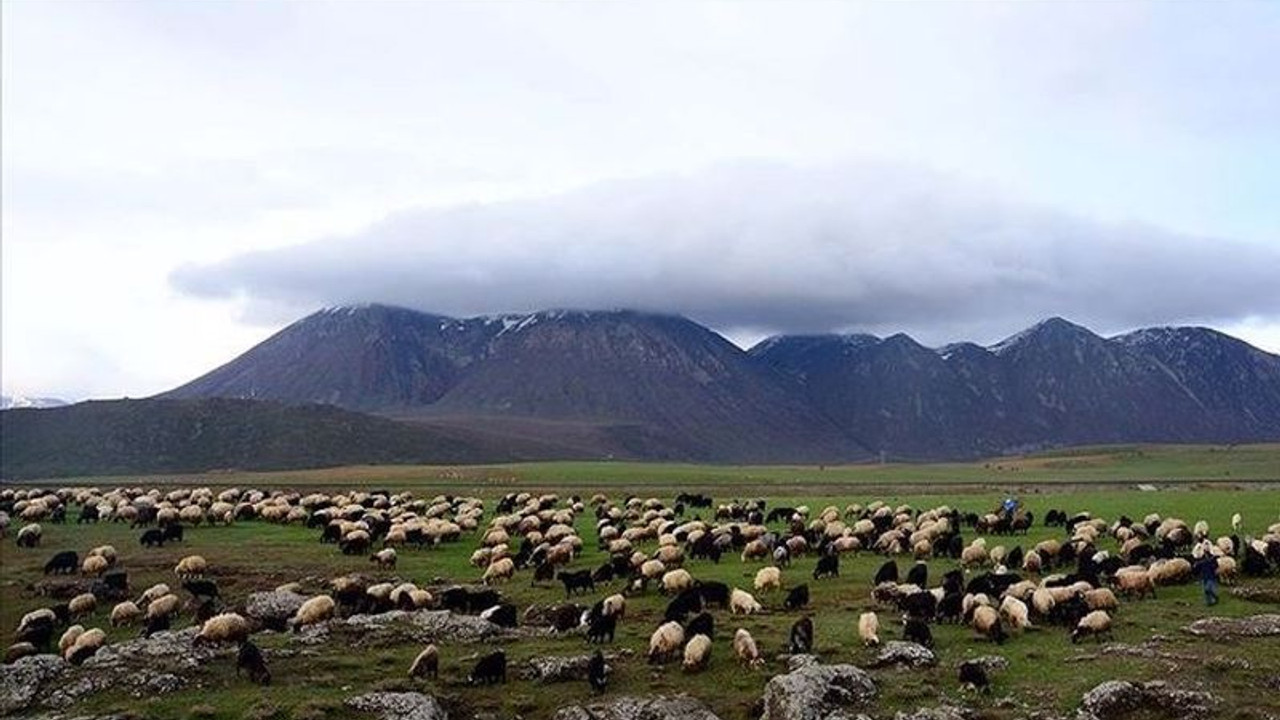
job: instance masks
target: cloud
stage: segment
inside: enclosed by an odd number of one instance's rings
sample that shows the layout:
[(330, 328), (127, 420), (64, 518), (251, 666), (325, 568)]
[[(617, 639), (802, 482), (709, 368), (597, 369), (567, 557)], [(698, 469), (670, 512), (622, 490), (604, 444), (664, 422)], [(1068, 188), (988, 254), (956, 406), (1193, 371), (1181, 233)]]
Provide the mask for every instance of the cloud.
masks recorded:
[(609, 182), (546, 198), (400, 213), (359, 233), (286, 248), (243, 254), (215, 264), (183, 266), (170, 277), (177, 290), (201, 298), (245, 298), (251, 314), (276, 318), (334, 304), (376, 301), (459, 315), (542, 309), (624, 307), (684, 314), (725, 331), (808, 332), (848, 329), (909, 330), (927, 341), (996, 336), (1049, 315), (1063, 315), (1103, 331), (1174, 322), (1225, 322), (1280, 315), (1280, 285), (1273, 280), (1280, 255), (1274, 248), (1181, 234), (1149, 226), (1105, 224), (1025, 203), (960, 178), (902, 165), (863, 163), (807, 168), (759, 162), (723, 165), (698, 173)]

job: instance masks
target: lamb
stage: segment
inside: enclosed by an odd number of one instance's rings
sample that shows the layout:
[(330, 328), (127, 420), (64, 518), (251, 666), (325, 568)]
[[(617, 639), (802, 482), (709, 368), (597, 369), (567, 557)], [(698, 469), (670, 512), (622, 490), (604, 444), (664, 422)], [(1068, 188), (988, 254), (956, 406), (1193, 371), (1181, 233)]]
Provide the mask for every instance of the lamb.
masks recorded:
[(483, 584), (487, 585), (510, 579), (514, 574), (515, 570), (515, 566), (514, 562), (511, 558), (503, 557), (491, 563), (486, 569), (482, 577)]
[(876, 613), (872, 612), (863, 612), (859, 618), (858, 627), (859, 636), (866, 647), (872, 647), (877, 646), (881, 643), (878, 637), (879, 623)]
[(1084, 616), (1077, 624), (1071, 635), (1072, 643), (1078, 643), (1084, 636), (1093, 635), (1097, 641), (1101, 641), (1101, 635), (1105, 634), (1110, 638), (1112, 624), (1110, 616), (1104, 610), (1095, 610)]
[(65, 651), (63, 655), (66, 660), (74, 665), (79, 665), (98, 651), (105, 642), (105, 632), (98, 628), (94, 628), (79, 635), (72, 646)]
[(660, 626), (651, 636), (648, 653), (648, 661), (652, 664), (665, 662), (683, 647), (685, 638), (684, 631), (679, 623), (672, 621)]
[(751, 668), (761, 667), (765, 662), (759, 652), (756, 642), (749, 632), (743, 628), (739, 628), (735, 633), (733, 644), (735, 654), (739, 660)]
[(238, 678), (241, 670), (246, 670), (251, 681), (264, 686), (270, 684), (270, 673), (266, 666), (264, 657), (260, 649), (252, 641), (246, 640), (240, 645), (237, 655), (236, 672)]
[(780, 589), (781, 585), (781, 578), (780, 569), (775, 566), (769, 566), (760, 569), (755, 575), (754, 584), (754, 589), (759, 592), (766, 592)]
[(997, 644), (1002, 644), (1007, 637), (997, 610), (987, 605), (980, 605), (975, 608), (973, 618), (973, 626), (978, 632)]
[(251, 632), (250, 624), (244, 617), (236, 613), (223, 613), (206, 620), (192, 643), (197, 646), (224, 642), (241, 643), (247, 640)]
[(731, 593), (729, 602), (731, 614), (743, 614), (747, 615), (759, 613), (763, 611), (762, 605), (750, 594), (735, 587)]
[(174, 569), (175, 574), (181, 579), (195, 578), (202, 577), (208, 569), (208, 563), (202, 556), (196, 555), (191, 555), (181, 559)]
[(710, 659), (712, 642), (706, 635), (697, 634), (690, 639), (684, 649), (683, 668), (684, 672), (699, 672), (705, 669), (709, 663)]
[(295, 633), (300, 632), (302, 627), (316, 624), (329, 620), (334, 616), (336, 604), (330, 595), (318, 595), (307, 600), (301, 605), (291, 621), (292, 628)]
[(117, 627), (131, 625), (139, 620), (142, 616), (142, 611), (133, 601), (126, 601), (117, 604), (113, 608), (110, 615), (110, 622), (113, 627)]
[(409, 670), (409, 677), (414, 678), (426, 677), (437, 678), (438, 674), (439, 655), (438, 650), (435, 644), (428, 644), (415, 658)]
[(395, 569), (397, 560), (397, 554), (395, 549), (388, 547), (370, 556), (370, 561), (376, 563), (380, 568), (389, 569)]

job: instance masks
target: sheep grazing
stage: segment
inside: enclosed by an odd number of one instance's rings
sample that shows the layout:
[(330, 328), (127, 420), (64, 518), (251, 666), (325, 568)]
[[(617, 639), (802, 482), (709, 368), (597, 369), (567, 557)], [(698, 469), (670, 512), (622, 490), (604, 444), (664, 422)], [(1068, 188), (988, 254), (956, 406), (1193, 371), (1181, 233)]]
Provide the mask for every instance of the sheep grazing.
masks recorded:
[(438, 677), (439, 654), (435, 644), (428, 644), (415, 658), (409, 670), (409, 678), (415, 678), (430, 677), (434, 679)]
[(677, 569), (666, 572), (661, 579), (661, 587), (663, 595), (675, 595), (693, 587), (694, 583), (693, 577), (687, 570), (681, 569)]
[(881, 643), (878, 637), (879, 623), (877, 615), (873, 612), (863, 612), (859, 618), (858, 625), (859, 636), (865, 647), (872, 647), (877, 646)]
[(907, 641), (916, 643), (925, 647), (932, 648), (934, 644), (933, 637), (926, 620), (918, 618), (907, 618), (904, 622), (903, 638)]
[(172, 616), (181, 607), (181, 600), (177, 595), (170, 593), (159, 597), (147, 604), (145, 612), (145, 618), (149, 621), (156, 618)]
[(196, 555), (191, 555), (181, 559), (174, 569), (175, 574), (181, 579), (196, 578), (202, 577), (208, 571), (208, 563), (202, 556)]
[(788, 593), (784, 601), (784, 607), (788, 610), (794, 610), (802, 608), (808, 605), (810, 598), (809, 588), (807, 584), (802, 584), (791, 589)]
[(683, 646), (685, 638), (684, 630), (679, 623), (672, 621), (663, 624), (652, 634), (647, 655), (649, 663), (653, 664), (666, 662)]
[(733, 643), (734, 651), (739, 660), (751, 668), (760, 667), (765, 663), (751, 634), (745, 628), (739, 628), (735, 633)]
[(1114, 582), (1121, 595), (1128, 597), (1136, 595), (1137, 599), (1141, 599), (1148, 594), (1154, 599), (1156, 597), (1155, 584), (1147, 571), (1141, 567), (1123, 568), (1113, 576)]
[(370, 562), (376, 563), (380, 568), (387, 569), (393, 569), (396, 567), (397, 557), (396, 549), (388, 547), (375, 553), (370, 556)]
[(979, 605), (974, 610), (972, 626), (982, 635), (997, 644), (1002, 644), (1007, 638), (1007, 634), (1004, 628), (997, 610), (987, 605)]
[(140, 607), (144, 607), (154, 600), (171, 593), (170, 589), (168, 585), (164, 583), (159, 583), (152, 586), (142, 593), (137, 603)]
[(1085, 591), (1083, 596), (1087, 606), (1091, 610), (1106, 610), (1113, 611), (1119, 608), (1118, 600), (1113, 592), (1107, 588), (1098, 588)]
[(602, 602), (602, 614), (607, 617), (614, 617), (619, 620), (624, 619), (626, 608), (626, 601), (624, 596), (618, 592), (605, 598)]
[(142, 617), (142, 611), (133, 601), (125, 601), (115, 605), (112, 609), (110, 616), (110, 622), (112, 627), (116, 627), (132, 625)]
[(985, 667), (982, 663), (974, 661), (965, 661), (959, 665), (959, 680), (962, 687), (986, 693), (990, 693), (990, 685)]
[(55, 554), (44, 566), (43, 571), (45, 575), (52, 574), (71, 574), (75, 572), (76, 568), (80, 566), (79, 558), (76, 552), (72, 551), (64, 551)]
[(42, 529), (40, 525), (33, 523), (20, 528), (16, 537), (16, 543), (18, 547), (33, 548), (39, 546), (42, 538)]
[(25, 657), (35, 655), (39, 653), (39, 649), (31, 642), (18, 642), (10, 646), (6, 651), (4, 659), (4, 664), (12, 664)]
[(754, 589), (758, 592), (765, 592), (777, 590), (781, 588), (781, 576), (780, 569), (775, 566), (769, 566), (760, 569), (756, 574), (754, 580)]
[(607, 686), (608, 676), (608, 669), (603, 654), (600, 650), (596, 650), (589, 661), (588, 666), (588, 681), (591, 687), (594, 692), (603, 692)]
[(746, 562), (754, 560), (760, 560), (770, 557), (770, 552), (768, 546), (762, 540), (756, 539), (749, 542), (745, 545), (741, 557), (742, 561)]
[(81, 625), (73, 625), (66, 630), (60, 638), (58, 646), (60, 654), (65, 654), (68, 648), (72, 647), (79, 636), (85, 632), (85, 628)]
[(747, 615), (759, 613), (763, 611), (762, 605), (750, 594), (735, 587), (731, 593), (729, 603), (731, 614), (742, 614)]
[(97, 597), (91, 593), (84, 593), (74, 597), (68, 602), (68, 609), (69, 613), (72, 618), (78, 618), (93, 614), (97, 608)]
[(1239, 534), (1242, 529), (1242, 517), (1240, 513), (1233, 513), (1231, 520), (1231, 525), (1234, 533)]
[(1079, 620), (1071, 635), (1072, 642), (1077, 643), (1084, 637), (1090, 635), (1094, 636), (1096, 640), (1101, 641), (1101, 635), (1106, 634), (1110, 639), (1112, 624), (1111, 617), (1104, 610), (1096, 610), (1089, 613)]
[(471, 684), (493, 684), (506, 682), (506, 657), (504, 651), (498, 650), (479, 659), (473, 669), (468, 679)]
[(483, 574), (482, 579), (482, 583), (486, 585), (492, 584), (508, 580), (514, 575), (515, 569), (515, 562), (510, 558), (504, 557), (490, 563)]
[(1020, 631), (1031, 627), (1028, 608), (1026, 604), (1017, 598), (1010, 596), (1006, 596), (1003, 600), (1000, 606), (999, 611), (1008, 621), (1010, 625), (1014, 630)]
[(803, 654), (811, 652), (813, 645), (814, 629), (812, 620), (808, 617), (803, 617), (795, 622), (791, 627), (788, 639), (788, 652), (792, 654)]
[(688, 672), (699, 672), (705, 669), (710, 661), (712, 642), (706, 635), (698, 634), (693, 636), (685, 646), (683, 661), (683, 671)]
[(98, 651), (105, 642), (106, 636), (105, 632), (97, 628), (93, 628), (82, 633), (77, 637), (74, 644), (63, 653), (64, 659), (74, 665), (79, 665)]
[(246, 671), (251, 681), (260, 685), (269, 685), (271, 678), (270, 672), (266, 666), (264, 657), (261, 651), (253, 642), (246, 639), (240, 646), (237, 654), (236, 671), (237, 678), (242, 670)]
[(251, 632), (250, 624), (244, 617), (236, 613), (223, 613), (206, 620), (192, 643), (197, 646), (221, 643), (242, 643), (247, 640)]
[(302, 627), (317, 624), (331, 619), (335, 615), (336, 604), (331, 596), (325, 595), (319, 595), (309, 599), (302, 604), (291, 621), (292, 628), (295, 633), (300, 632)]

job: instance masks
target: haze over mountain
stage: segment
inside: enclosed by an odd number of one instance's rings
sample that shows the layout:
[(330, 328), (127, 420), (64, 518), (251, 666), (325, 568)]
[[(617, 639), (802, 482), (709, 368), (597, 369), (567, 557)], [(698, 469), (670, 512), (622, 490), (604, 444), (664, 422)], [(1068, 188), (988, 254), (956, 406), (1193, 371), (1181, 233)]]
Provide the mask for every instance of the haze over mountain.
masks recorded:
[(684, 318), (627, 311), (592, 312), (564, 311), (457, 319), (379, 305), (330, 308), (302, 319), (229, 363), (164, 395), (175, 398), (236, 397), (299, 403), (321, 402), (499, 438), (521, 437), (542, 443), (553, 457), (570, 443), (580, 452), (640, 458), (754, 462), (859, 460), (874, 455), (911, 459), (968, 457), (1050, 446), (1129, 441), (1228, 442), (1280, 439), (1280, 358), (1205, 328), (1156, 328), (1108, 339), (1055, 317), (988, 348), (964, 342), (933, 350), (900, 333), (883, 339), (868, 335), (778, 336), (744, 352), (707, 328)]

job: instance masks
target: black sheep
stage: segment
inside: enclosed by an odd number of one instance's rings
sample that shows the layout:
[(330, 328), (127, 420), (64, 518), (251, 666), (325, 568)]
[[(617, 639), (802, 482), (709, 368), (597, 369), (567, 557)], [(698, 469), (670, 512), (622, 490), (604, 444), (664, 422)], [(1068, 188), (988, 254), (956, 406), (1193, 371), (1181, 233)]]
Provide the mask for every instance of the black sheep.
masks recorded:
[(727, 608), (730, 594), (728, 586), (724, 583), (716, 581), (701, 582), (696, 587), (702, 598), (704, 606), (715, 606), (722, 609)]
[(788, 643), (788, 652), (795, 654), (809, 653), (813, 645), (814, 630), (812, 620), (808, 617), (804, 617), (794, 622), (790, 629)]
[(506, 682), (506, 657), (504, 651), (498, 650), (483, 657), (478, 660), (468, 679), (471, 684), (493, 684)]
[(616, 626), (616, 616), (612, 615), (604, 616), (602, 615), (591, 620), (587, 632), (587, 637), (588, 641), (594, 643), (613, 642)]
[(466, 608), (469, 613), (477, 614), (488, 608), (495, 606), (501, 602), (501, 596), (496, 590), (486, 589), (468, 591), (466, 598)]
[(211, 599), (220, 597), (218, 588), (216, 582), (211, 580), (190, 580), (183, 583), (182, 587), (190, 593), (196, 598), (207, 598)]
[(608, 671), (603, 654), (599, 649), (592, 656), (588, 664), (588, 680), (591, 687), (594, 692), (604, 692), (608, 680), (607, 675)]
[(163, 537), (165, 541), (173, 541), (180, 542), (184, 540), (184, 528), (182, 524), (178, 522), (173, 522), (166, 524), (163, 528)]
[(936, 597), (930, 591), (919, 591), (905, 597), (899, 603), (900, 609), (904, 611), (908, 617), (926, 620), (933, 617), (937, 614), (938, 604)]
[(832, 577), (834, 578), (839, 576), (839, 556), (835, 554), (829, 554), (819, 558), (817, 565), (812, 573), (815, 580), (827, 577)]
[(681, 592), (669, 602), (664, 613), (664, 619), (667, 621), (684, 622), (687, 616), (693, 613), (701, 611), (705, 605), (704, 599), (699, 588), (691, 588)]
[(581, 606), (572, 603), (553, 607), (548, 613), (552, 628), (557, 632), (566, 632), (575, 628), (580, 624), (583, 611)]
[(906, 582), (917, 586), (924, 589), (927, 586), (928, 574), (928, 567), (926, 563), (922, 562), (916, 562), (908, 572), (906, 578)]
[(170, 615), (160, 615), (148, 618), (142, 633), (142, 637), (149, 638), (157, 632), (168, 631), (171, 627)]
[(100, 520), (100, 514), (97, 505), (89, 504), (82, 507), (77, 520), (77, 524), (87, 523), (85, 522), (96, 523)]
[(604, 563), (592, 573), (592, 580), (596, 583), (606, 583), (611, 582), (614, 578), (614, 567), (609, 563)]
[(80, 565), (79, 555), (74, 551), (63, 551), (54, 555), (44, 566), (44, 574), (70, 574), (76, 572)]
[(570, 597), (575, 591), (584, 593), (589, 592), (594, 592), (595, 588), (590, 571), (586, 570), (572, 572), (562, 571), (556, 576), (564, 585), (566, 594), (566, 598)]
[(510, 603), (501, 603), (490, 608), (482, 612), (480, 616), (485, 619), (494, 624), (504, 628), (515, 628), (517, 625), (517, 611), (516, 606)]
[(959, 680), (962, 686), (969, 687), (984, 693), (990, 693), (990, 683), (984, 665), (975, 661), (965, 661), (959, 665)]
[(19, 633), (14, 638), (14, 643), (30, 643), (39, 649), (47, 650), (55, 630), (54, 623), (47, 616), (43, 616), (30, 623)]
[(950, 622), (959, 623), (961, 619), (963, 603), (963, 594), (959, 592), (948, 592), (937, 605), (936, 617), (938, 622)]
[(140, 537), (139, 542), (144, 547), (162, 547), (165, 540), (163, 530), (152, 528), (145, 531)]
[(789, 610), (795, 610), (807, 606), (810, 599), (809, 589), (807, 584), (802, 584), (791, 589), (784, 601), (785, 608)]
[(266, 686), (270, 684), (271, 676), (261, 651), (253, 642), (247, 640), (240, 646), (237, 656), (236, 670), (237, 678), (242, 670), (247, 671), (250, 681)]
[[(535, 566), (533, 577), (531, 584), (535, 584), (554, 579), (556, 576), (555, 567), (549, 563), (543, 562)], [(516, 566), (519, 566), (518, 561)]]
[(929, 648), (933, 647), (934, 643), (931, 632), (927, 624), (924, 620), (918, 618), (910, 617), (904, 621), (904, 640), (916, 643)]
[(875, 574), (873, 584), (878, 585), (887, 582), (897, 583), (899, 579), (899, 575), (897, 563), (893, 560), (889, 560), (883, 564)]
[(697, 634), (702, 634), (714, 640), (714, 617), (707, 612), (703, 612), (691, 619), (685, 628), (687, 638)]

